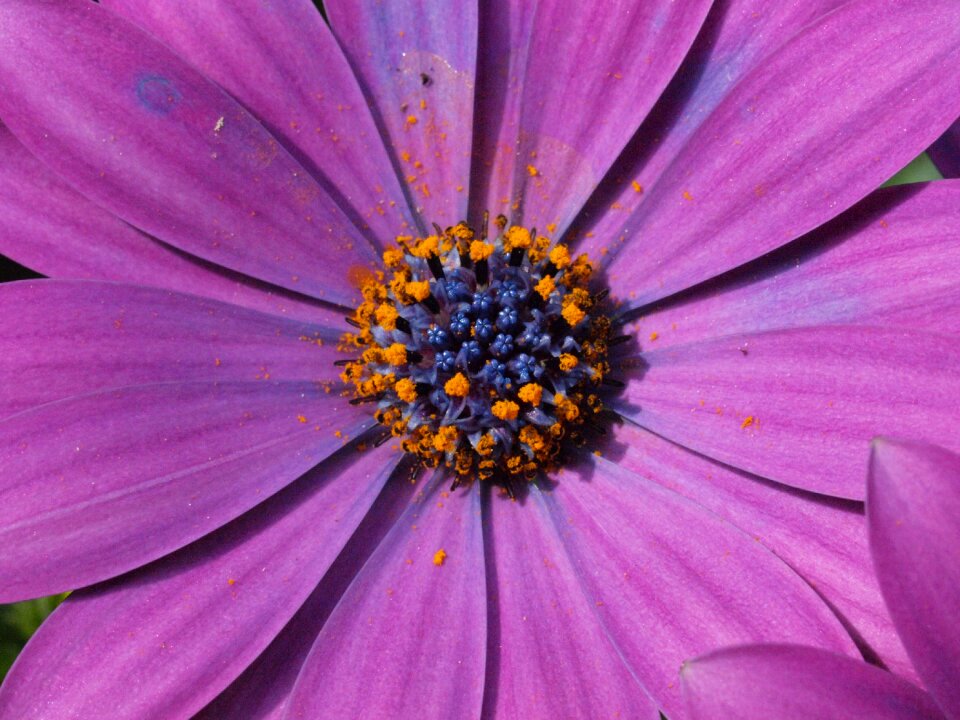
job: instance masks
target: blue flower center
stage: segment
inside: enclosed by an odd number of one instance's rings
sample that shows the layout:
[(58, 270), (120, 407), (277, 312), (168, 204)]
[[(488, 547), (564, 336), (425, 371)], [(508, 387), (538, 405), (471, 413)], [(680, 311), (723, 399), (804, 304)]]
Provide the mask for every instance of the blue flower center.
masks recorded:
[(509, 488), (517, 481), (528, 481), (560, 464), (566, 447), (582, 443), (587, 429), (597, 426), (603, 407), (597, 392), (610, 370), (606, 357), (611, 323), (602, 310), (604, 293), (594, 294), (589, 287), (593, 268), (587, 255), (572, 258), (567, 247), (520, 226), (507, 227), (502, 215), (495, 224), (496, 237), (489, 239), (485, 227), (479, 235), (463, 223), (422, 239), (403, 235), (384, 254), (385, 269), (362, 282), (363, 301), (348, 321), (359, 331), (345, 334), (340, 349), (361, 354), (356, 360), (343, 361), (342, 379), (352, 387), (355, 403), (376, 402), (376, 419), (402, 440), (402, 448), (430, 467), (447, 466), (453, 471), (456, 484), (488, 479)]

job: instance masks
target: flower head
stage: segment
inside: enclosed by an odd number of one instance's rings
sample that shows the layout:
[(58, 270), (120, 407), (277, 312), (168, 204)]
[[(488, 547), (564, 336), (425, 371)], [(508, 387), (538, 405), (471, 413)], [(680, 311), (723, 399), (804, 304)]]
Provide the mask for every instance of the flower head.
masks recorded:
[(913, 436), (955, 449), (959, 402), (957, 184), (873, 190), (944, 131), (960, 112), (960, 9), (953, 0), (775, 3), (654, 0), (647, 2), (329, 0), (325, 20), (307, 0), (246, 3), (23, 0), (0, 7), (1, 250), (51, 278), (0, 287), (0, 542), (0, 600), (75, 590), (35, 637), (0, 691), (0, 717), (638, 717), (685, 717), (676, 670), (681, 661), (725, 643), (794, 642), (854, 655), (859, 641), (892, 668), (908, 666), (870, 577), (860, 510), (865, 447), (876, 434)]

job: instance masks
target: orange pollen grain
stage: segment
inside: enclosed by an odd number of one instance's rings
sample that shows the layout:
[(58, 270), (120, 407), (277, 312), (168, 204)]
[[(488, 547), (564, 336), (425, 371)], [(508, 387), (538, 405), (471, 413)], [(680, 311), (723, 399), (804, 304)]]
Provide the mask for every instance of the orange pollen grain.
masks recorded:
[(463, 374), (458, 372), (458, 373), (445, 382), (444, 389), (445, 393), (452, 397), (465, 397), (469, 394), (470, 386), (469, 380)]
[(495, 246), (493, 244), (485, 243), (481, 241), (473, 240), (470, 245), (469, 254), (472, 261), (477, 262), (489, 258), (495, 250)]
[(567, 372), (575, 368), (579, 364), (579, 360), (574, 354), (564, 353), (559, 356), (560, 367), (562, 371)]
[(519, 405), (513, 401), (505, 400), (500, 400), (493, 404), (491, 411), (494, 416), (502, 420), (515, 420), (519, 413)]
[(421, 302), (431, 295), (429, 281), (413, 281), (405, 283), (405, 291), (418, 302)]
[(417, 394), (414, 382), (408, 378), (403, 378), (396, 383), (394, 388), (398, 396), (403, 402), (412, 403), (417, 399)]
[(383, 354), (384, 360), (391, 365), (400, 366), (407, 364), (407, 349), (402, 343), (395, 343), (384, 349)]
[(545, 300), (555, 291), (556, 285), (552, 277), (546, 275), (540, 279), (534, 287), (535, 291)]
[(433, 564), (439, 567), (443, 565), (447, 556), (447, 554), (444, 549), (441, 548), (434, 554), (433, 559)]
[(522, 386), (518, 392), (518, 396), (522, 401), (527, 402), (536, 407), (540, 404), (542, 397), (543, 389), (539, 384), (533, 383), (529, 383)]

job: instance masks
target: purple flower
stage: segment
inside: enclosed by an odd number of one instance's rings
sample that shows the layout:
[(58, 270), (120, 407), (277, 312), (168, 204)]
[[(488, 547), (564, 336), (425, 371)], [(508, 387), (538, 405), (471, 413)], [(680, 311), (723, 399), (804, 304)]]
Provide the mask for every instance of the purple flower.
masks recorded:
[(687, 664), (682, 674), (690, 718), (782, 718), (845, 717), (883, 720), (960, 719), (960, 637), (955, 614), (960, 601), (960, 534), (956, 520), (960, 509), (960, 456), (935, 446), (882, 439), (875, 444), (867, 494), (867, 513), (871, 549), (879, 585), (901, 639), (928, 692), (899, 677), (875, 667), (824, 650), (790, 645), (757, 645), (721, 650)]
[[(960, 184), (951, 181), (871, 192), (948, 128), (960, 111), (960, 7), (952, 0), (824, 0), (776, 3), (651, 0), (646, 2), (337, 0), (326, 3), (330, 28), (307, 0), (259, 2), (23, 0), (0, 7), (1, 251), (51, 278), (0, 287), (0, 602), (78, 588), (37, 633), (0, 690), (0, 718), (601, 717), (685, 717), (676, 670), (683, 659), (734, 643), (804, 643), (851, 656), (867, 651), (907, 678), (917, 674), (896, 637), (868, 564), (861, 484), (870, 437), (905, 434), (957, 450), (960, 409)], [(391, 331), (385, 314), (368, 366), (395, 365), (394, 378), (344, 397), (338, 346), (350, 320), (370, 331), (360, 293), (394, 237), (408, 234), (412, 274), (376, 302), (404, 307)], [(589, 293), (559, 258), (533, 260), (537, 245), (487, 248), (430, 253), (424, 239), (435, 221), (443, 241), (463, 219), (479, 232), (485, 210), (595, 258)], [(479, 462), (491, 434), (500, 473), (519, 457), (536, 479), (514, 503), (478, 480), (450, 491), (457, 451)], [(405, 397), (439, 412), (411, 414), (399, 435), (427, 427), (421, 459), (443, 457), (438, 473), (425, 472), (383, 436), (374, 414)], [(546, 477), (527, 435), (573, 428), (587, 446)], [(595, 399), (621, 422), (584, 423), (594, 404), (570, 398), (603, 376)], [(556, 277), (565, 286), (536, 299), (527, 285)], [(463, 421), (473, 430), (447, 439), (438, 423)], [(583, 335), (609, 317), (618, 335)]]

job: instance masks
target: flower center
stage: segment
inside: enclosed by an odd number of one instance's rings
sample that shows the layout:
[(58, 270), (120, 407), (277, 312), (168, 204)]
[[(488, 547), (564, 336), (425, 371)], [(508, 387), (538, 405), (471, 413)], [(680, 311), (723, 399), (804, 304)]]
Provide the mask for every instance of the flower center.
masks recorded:
[(589, 431), (599, 429), (603, 406), (597, 392), (610, 370), (607, 358), (611, 322), (602, 311), (606, 293), (593, 294), (588, 290), (593, 268), (586, 254), (573, 258), (566, 247), (521, 226), (508, 226), (505, 216), (495, 220), (496, 238), (487, 238), (487, 220), (478, 236), (465, 222), (423, 238), (401, 236), (383, 255), (385, 269), (361, 281), (363, 301), (348, 321), (358, 331), (344, 334), (340, 349), (361, 352), (358, 359), (341, 361), (343, 381), (353, 387), (353, 403), (376, 402), (376, 420), (391, 431), (383, 436), (402, 438), (401, 447), (429, 467), (448, 466), (454, 473), (454, 486), (477, 480), (495, 482), (512, 493), (517, 482), (529, 481), (561, 464), (569, 447), (582, 446)]

